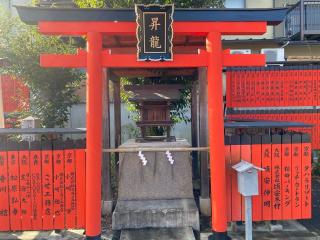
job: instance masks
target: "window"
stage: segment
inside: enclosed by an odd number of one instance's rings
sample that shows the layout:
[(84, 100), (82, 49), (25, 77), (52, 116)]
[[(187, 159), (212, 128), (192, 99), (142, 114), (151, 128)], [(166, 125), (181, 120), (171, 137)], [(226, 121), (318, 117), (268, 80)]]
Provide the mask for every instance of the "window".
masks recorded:
[(224, 4), (226, 8), (245, 8), (245, 0), (225, 0), (225, 4)]

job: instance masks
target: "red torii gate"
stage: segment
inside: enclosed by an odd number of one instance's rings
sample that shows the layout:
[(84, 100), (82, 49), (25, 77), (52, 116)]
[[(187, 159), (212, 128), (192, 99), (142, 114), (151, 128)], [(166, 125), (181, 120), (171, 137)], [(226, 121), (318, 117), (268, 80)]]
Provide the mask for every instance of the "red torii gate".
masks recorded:
[(224, 143), (224, 127), (222, 81), (222, 68), (230, 66), (265, 66), (265, 56), (260, 54), (240, 55), (232, 55), (227, 51), (222, 50), (221, 35), (261, 35), (265, 33), (267, 28), (267, 20), (259, 21), (208, 21), (196, 22), (192, 21), (174, 22), (173, 31), (175, 35), (206, 36), (206, 50), (199, 50), (198, 54), (174, 54), (173, 61), (159, 62), (153, 62), (137, 61), (137, 54), (116, 54), (110, 49), (103, 49), (102, 44), (103, 36), (107, 38), (114, 35), (136, 35), (136, 23), (132, 21), (57, 21), (39, 20), (38, 24), (39, 30), (42, 34), (50, 35), (87, 36), (87, 51), (82, 50), (74, 55), (43, 54), (40, 59), (41, 67), (52, 67), (87, 68), (87, 127), (86, 182), (86, 234), (88, 239), (99, 239), (101, 232), (101, 175), (96, 173), (101, 173), (102, 149), (102, 90), (103, 68), (164, 68), (207, 67), (208, 91), (208, 114), (210, 150), (211, 182), (212, 228), (216, 235), (217, 239), (225, 239), (227, 230), (226, 181)]
[(208, 115), (209, 131), (211, 178), (212, 210), (212, 227), (215, 232), (224, 234), (227, 230), (226, 183), (225, 175), (224, 134), (223, 100), (222, 87), (222, 67), (233, 66), (265, 66), (265, 56), (260, 54), (240, 55), (233, 55), (222, 51), (221, 40), (221, 35), (244, 35), (253, 34), (260, 35), (266, 32), (266, 22), (243, 22), (229, 23), (224, 22), (214, 23), (210, 22), (202, 23), (174, 23), (173, 30), (175, 34), (183, 33), (188, 35), (201, 34), (206, 34), (206, 51), (202, 51), (198, 54), (175, 54), (173, 62), (138, 62), (135, 54), (113, 54), (108, 50), (102, 50), (102, 34), (135, 34), (136, 28), (135, 23), (111, 22), (79, 22), (75, 23), (65, 22), (40, 22), (39, 31), (44, 34), (57, 35), (87, 35), (87, 52), (82, 51), (75, 55), (63, 55), (45, 54), (40, 57), (40, 64), (44, 67), (87, 67), (87, 132), (86, 175), (86, 235), (94, 237), (101, 234), (101, 175), (96, 173), (101, 173), (102, 147), (102, 86), (103, 68), (170, 68), (193, 67), (207, 67), (208, 89)]

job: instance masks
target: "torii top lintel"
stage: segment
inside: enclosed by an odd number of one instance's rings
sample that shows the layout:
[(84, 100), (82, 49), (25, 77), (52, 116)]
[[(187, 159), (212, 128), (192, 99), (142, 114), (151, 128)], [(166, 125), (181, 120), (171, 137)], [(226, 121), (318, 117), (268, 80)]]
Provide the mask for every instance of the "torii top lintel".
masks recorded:
[[(21, 20), (28, 24), (37, 24), (42, 21), (54, 22), (58, 21), (71, 22), (135, 22), (135, 14), (134, 9), (96, 9), (58, 8), (42, 8), (22, 6), (16, 6)], [(173, 18), (175, 22), (266, 22), (270, 25), (276, 25), (282, 22), (289, 8), (279, 8), (265, 9), (263, 8), (255, 9), (200, 9), (196, 8), (182, 9), (177, 8), (175, 10)]]
[[(82, 35), (88, 32), (96, 31), (109, 34), (136, 34), (135, 14), (133, 9), (88, 9), (66, 8), (37, 8), (33, 7), (17, 6), (18, 13), (21, 19), (28, 24), (38, 24), (40, 32), (47, 34), (74, 35)], [(265, 33), (265, 25), (277, 25), (283, 20), (288, 8), (279, 8), (277, 9), (183, 9), (176, 9), (173, 16), (174, 24), (173, 28), (175, 34), (205, 35), (209, 32), (216, 31), (224, 35), (231, 35), (235, 34), (244, 35), (254, 34), (256, 35)]]
[[(135, 14), (133, 9), (99, 9), (55, 8), (37, 8), (33, 7), (17, 6), (18, 13), (21, 19), (28, 24), (37, 24), (41, 33), (49, 35), (85, 35), (90, 32), (98, 32), (110, 36), (133, 35), (136, 33), (136, 29)], [(268, 25), (276, 25), (282, 21), (288, 9), (284, 8), (277, 9), (180, 9), (176, 9), (174, 15), (173, 31), (175, 35), (202, 36), (206, 36), (210, 32), (217, 32), (223, 35), (261, 35), (265, 33)], [(147, 68), (162, 67), (203, 67), (207, 66), (207, 55), (205, 51), (200, 51), (199, 54), (175, 54), (173, 62), (157, 63), (149, 62), (148, 64), (136, 61), (136, 57), (132, 54), (112, 54), (112, 51), (106, 50), (103, 53), (102, 66), (107, 67), (120, 68), (124, 67), (129, 68), (136, 68), (143, 67)], [(45, 67), (86, 67), (86, 52), (82, 51), (75, 55), (56, 55), (52, 54), (48, 55), (44, 54), (41, 57), (41, 65)], [(228, 51), (224, 51), (223, 56), (223, 66), (261, 66), (265, 64), (265, 57), (262, 55), (230, 55)], [(190, 60), (185, 62), (186, 57)]]

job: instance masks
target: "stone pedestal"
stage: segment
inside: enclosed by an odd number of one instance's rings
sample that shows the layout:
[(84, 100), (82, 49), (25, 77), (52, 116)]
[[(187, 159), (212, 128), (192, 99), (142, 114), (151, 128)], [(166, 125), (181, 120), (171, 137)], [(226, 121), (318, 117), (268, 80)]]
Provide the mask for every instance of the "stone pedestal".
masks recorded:
[[(113, 215), (112, 224), (114, 230), (129, 229), (137, 229), (151, 227), (155, 228), (166, 227), (191, 227), (195, 230), (199, 230), (199, 214), (193, 197), (192, 178), (192, 172), (190, 152), (171, 152), (174, 161), (171, 165), (164, 152), (142, 152), (147, 162), (145, 167), (137, 152), (134, 153), (121, 153), (119, 159), (119, 178), (118, 201)], [(149, 142), (137, 143), (133, 140), (129, 140), (118, 148), (152, 148), (156, 147), (181, 148), (190, 147), (189, 143), (183, 139), (177, 139), (177, 142)]]

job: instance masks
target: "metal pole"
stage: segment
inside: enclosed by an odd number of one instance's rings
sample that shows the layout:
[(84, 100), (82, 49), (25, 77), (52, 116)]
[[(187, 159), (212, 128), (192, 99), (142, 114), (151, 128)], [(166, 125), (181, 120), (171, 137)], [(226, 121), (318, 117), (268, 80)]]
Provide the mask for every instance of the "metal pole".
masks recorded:
[(252, 240), (252, 197), (250, 196), (246, 196), (244, 197), (245, 199), (245, 239), (248, 240)]
[(303, 41), (304, 39), (305, 23), (305, 16), (304, 11), (305, 9), (304, 4), (304, 0), (300, 0), (300, 41)]

